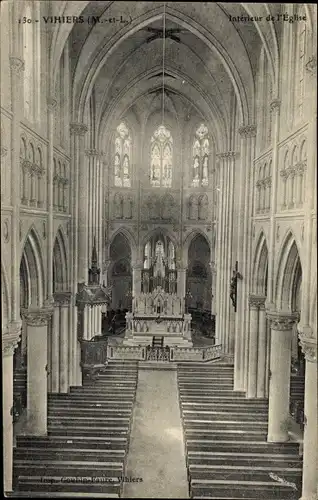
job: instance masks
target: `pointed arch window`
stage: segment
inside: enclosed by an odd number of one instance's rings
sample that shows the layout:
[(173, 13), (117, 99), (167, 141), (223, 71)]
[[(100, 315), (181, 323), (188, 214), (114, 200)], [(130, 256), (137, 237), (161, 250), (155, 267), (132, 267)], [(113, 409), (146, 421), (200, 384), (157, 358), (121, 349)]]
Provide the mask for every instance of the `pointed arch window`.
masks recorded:
[(122, 187), (131, 187), (131, 159), (132, 141), (131, 136), (129, 130), (123, 121), (116, 129), (115, 144), (114, 169), (114, 175), (115, 179), (114, 182), (115, 186)]
[(153, 187), (165, 187), (170, 188), (172, 185), (172, 148), (173, 140), (170, 131), (165, 126), (160, 125), (154, 133), (151, 139), (151, 163), (150, 182)]
[(202, 123), (197, 130), (193, 141), (192, 152), (192, 186), (195, 187), (204, 186), (208, 186), (209, 178), (209, 166), (210, 146), (208, 128)]

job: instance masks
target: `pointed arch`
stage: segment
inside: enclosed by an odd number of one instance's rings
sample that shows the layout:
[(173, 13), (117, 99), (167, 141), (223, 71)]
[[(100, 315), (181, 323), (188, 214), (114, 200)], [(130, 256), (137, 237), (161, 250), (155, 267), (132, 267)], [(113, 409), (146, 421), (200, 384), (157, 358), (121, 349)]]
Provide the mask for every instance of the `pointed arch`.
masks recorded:
[(196, 237), (201, 236), (205, 239), (209, 247), (211, 253), (211, 243), (208, 238), (206, 234), (199, 228), (195, 228), (197, 229), (194, 229), (188, 234), (184, 240), (183, 247), (184, 247), (184, 251), (187, 253), (191, 244)]
[(68, 255), (66, 239), (61, 226), (60, 226), (55, 237), (53, 249), (53, 292), (64, 291), (68, 290), (69, 286), (69, 274)]
[(24, 274), (23, 279), (26, 287), (27, 299), (27, 306), (36, 307), (40, 307), (43, 305), (45, 294), (45, 278), (43, 262), (43, 252), (38, 235), (33, 225), (29, 231), (24, 241), (20, 267), (20, 271)]
[(279, 255), (276, 279), (276, 306), (278, 310), (293, 312), (295, 289), (297, 277), (301, 276), (301, 261), (296, 240), (291, 230), (289, 230), (283, 242)]
[(267, 280), (268, 258), (268, 248), (265, 233), (261, 230), (256, 247), (254, 257), (254, 262), (252, 280), (252, 285), (253, 293), (260, 295), (267, 296)]
[(136, 241), (133, 235), (128, 228), (123, 227), (119, 227), (111, 236), (109, 242), (109, 249), (113, 243), (118, 235), (122, 235), (124, 237), (128, 244), (131, 251), (131, 255), (133, 259), (136, 255), (137, 246)]

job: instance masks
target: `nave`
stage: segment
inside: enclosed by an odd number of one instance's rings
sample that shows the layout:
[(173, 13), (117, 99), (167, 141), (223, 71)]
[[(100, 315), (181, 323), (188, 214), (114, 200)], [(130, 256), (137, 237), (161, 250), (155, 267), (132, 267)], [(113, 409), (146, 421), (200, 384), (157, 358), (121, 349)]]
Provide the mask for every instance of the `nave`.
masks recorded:
[[(246, 399), (244, 394), (233, 390), (233, 365), (222, 361), (211, 362), (203, 365), (199, 363), (179, 363), (172, 370), (141, 369), (136, 362), (109, 361), (105, 371), (91, 379), (84, 380), (82, 387), (71, 387), (69, 394), (50, 394), (48, 400), (48, 437), (18, 435), (14, 452), (14, 496), (51, 494), (55, 496), (74, 496), (84, 494), (92, 497), (135, 498), (201, 498), (234, 500), (239, 499), (293, 500), (299, 498), (302, 480), (302, 458), (298, 442), (267, 443), (268, 400), (264, 399)], [(303, 389), (303, 377), (292, 375), (290, 399), (295, 399)]]

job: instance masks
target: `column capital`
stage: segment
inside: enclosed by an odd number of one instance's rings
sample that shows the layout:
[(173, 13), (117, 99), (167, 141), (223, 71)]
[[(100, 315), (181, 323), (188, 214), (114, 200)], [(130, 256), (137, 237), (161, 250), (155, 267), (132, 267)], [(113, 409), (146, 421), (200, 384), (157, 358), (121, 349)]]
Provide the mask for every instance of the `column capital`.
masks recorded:
[(239, 153), (234, 151), (230, 151), (226, 152), (218, 153), (216, 154), (217, 158), (222, 159), (222, 160), (230, 158), (231, 159), (236, 159), (234, 158), (238, 157)]
[(266, 298), (265, 296), (250, 294), (249, 297), (249, 304), (250, 308), (257, 308), (255, 309), (261, 308), (265, 308), (265, 304)]
[(4, 356), (13, 355), (14, 351), (18, 344), (20, 338), (21, 332), (21, 328), (22, 324), (20, 320), (15, 322), (10, 322), (7, 327), (3, 333), (2, 338), (2, 351)]
[(142, 270), (143, 268), (143, 263), (141, 262), (134, 262), (136, 263), (132, 263), (131, 268), (134, 270)]
[(280, 109), (281, 101), (280, 99), (277, 98), (273, 99), (270, 103), (270, 110), (273, 111), (278, 111)]
[(88, 157), (95, 157), (100, 158), (102, 157), (104, 153), (103, 152), (96, 149), (86, 149), (85, 151), (85, 155)]
[(59, 292), (55, 292), (53, 295), (54, 299), (54, 305), (63, 306), (67, 306), (71, 303), (72, 293), (67, 291), (61, 292), (63, 291)]
[(313, 332), (310, 326), (304, 326), (300, 324), (298, 326), (298, 331), (299, 343), (302, 349), (302, 351), (305, 356), (306, 361), (313, 362), (317, 362), (317, 339), (314, 337)]
[(22, 310), (22, 315), (26, 321), (26, 322), (29, 326), (33, 326), (38, 327), (47, 325), (53, 313), (53, 309), (44, 308), (42, 309), (27, 309), (23, 311)]
[(22, 72), (23, 72), (25, 65), (24, 60), (19, 57), (15, 56), (11, 56), (10, 59), (10, 66), (13, 73), (20, 77)]
[(70, 124), (70, 130), (71, 134), (80, 136), (84, 136), (87, 131), (88, 131), (88, 126), (83, 123), (74, 122)]
[(287, 313), (275, 311), (266, 311), (266, 315), (270, 323), (271, 329), (278, 331), (284, 331), (291, 330), (294, 324), (298, 321), (299, 317), (298, 313)]
[(256, 125), (242, 125), (238, 130), (240, 136), (243, 137), (248, 138), (255, 137), (256, 135), (257, 128)]
[(55, 109), (57, 105), (57, 98), (56, 100), (55, 96), (51, 95), (52, 96), (48, 96), (47, 101), (47, 106), (49, 110), (53, 112)]

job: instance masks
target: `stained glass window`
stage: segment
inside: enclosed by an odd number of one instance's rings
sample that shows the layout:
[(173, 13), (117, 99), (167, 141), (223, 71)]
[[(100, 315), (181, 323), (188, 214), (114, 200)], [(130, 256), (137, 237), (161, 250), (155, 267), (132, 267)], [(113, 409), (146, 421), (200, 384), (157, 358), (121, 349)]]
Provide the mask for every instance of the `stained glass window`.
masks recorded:
[(150, 182), (152, 186), (161, 187), (172, 187), (172, 139), (170, 131), (168, 130), (162, 124), (155, 132), (151, 139), (151, 163)]
[(193, 187), (204, 186), (208, 186), (209, 178), (209, 162), (210, 148), (208, 135), (208, 131), (207, 127), (203, 124), (201, 124), (195, 133), (195, 137), (193, 142), (192, 151), (192, 183), (191, 183)]
[(128, 129), (123, 121), (116, 129), (115, 145), (114, 168), (114, 174), (115, 178), (114, 185), (120, 187), (131, 187), (131, 156), (132, 142), (130, 134)]

